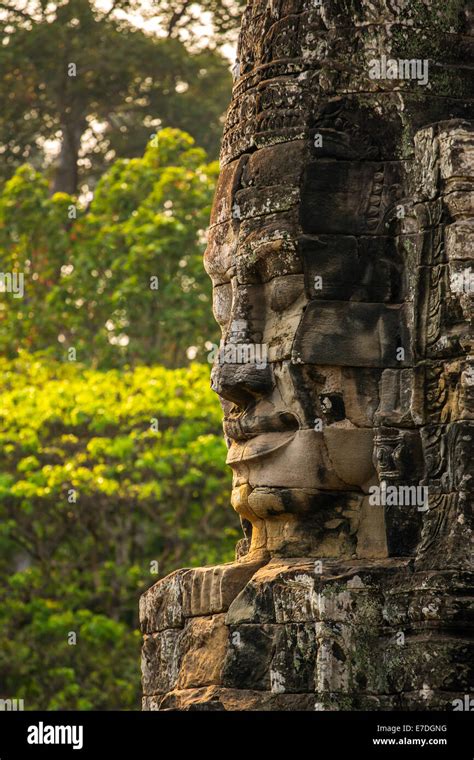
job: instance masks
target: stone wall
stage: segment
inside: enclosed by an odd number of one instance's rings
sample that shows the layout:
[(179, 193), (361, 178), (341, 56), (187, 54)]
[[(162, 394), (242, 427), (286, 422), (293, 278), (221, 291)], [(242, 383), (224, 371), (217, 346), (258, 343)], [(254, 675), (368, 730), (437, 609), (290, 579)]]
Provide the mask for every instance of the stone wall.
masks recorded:
[[(474, 223), (473, 20), (464, 1), (255, 0), (244, 11), (233, 93), (224, 131), (220, 177), (213, 206), (205, 264), (214, 284), (214, 312), (223, 330), (222, 353), (212, 371), (213, 388), (221, 397), (233, 479), (232, 505), (241, 516), (244, 538), (238, 544), (235, 562), (220, 566), (179, 570), (155, 584), (142, 598), (144, 709), (306, 710), (347, 709), (450, 709), (472, 689), (472, 576), (473, 406), (472, 325)], [(265, 362), (237, 361), (235, 348), (265, 347)], [(407, 505), (399, 495), (423, 494), (423, 499)]]

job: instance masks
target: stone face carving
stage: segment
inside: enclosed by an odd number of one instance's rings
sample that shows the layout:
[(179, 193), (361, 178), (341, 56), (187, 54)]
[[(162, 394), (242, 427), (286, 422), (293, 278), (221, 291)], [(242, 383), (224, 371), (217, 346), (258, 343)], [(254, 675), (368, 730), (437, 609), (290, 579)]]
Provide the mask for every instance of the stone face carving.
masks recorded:
[[(463, 0), (445, 6), (434, 0), (421, 7), (409, 1), (361, 3), (353, 1), (253, 0), (244, 13), (238, 51), (238, 71), (223, 137), (220, 175), (212, 211), (205, 265), (214, 286), (214, 314), (223, 331), (212, 374), (212, 388), (221, 396), (229, 464), (233, 471), (232, 506), (240, 515), (244, 536), (237, 546), (235, 563), (180, 571), (158, 582), (142, 598), (144, 709), (452, 709), (452, 701), (469, 692), (468, 591), (472, 571), (473, 407), (472, 327), (474, 211), (474, 142), (472, 70), (473, 20)], [(381, 72), (392, 59), (402, 76), (375, 79), (370, 73), (379, 58)]]

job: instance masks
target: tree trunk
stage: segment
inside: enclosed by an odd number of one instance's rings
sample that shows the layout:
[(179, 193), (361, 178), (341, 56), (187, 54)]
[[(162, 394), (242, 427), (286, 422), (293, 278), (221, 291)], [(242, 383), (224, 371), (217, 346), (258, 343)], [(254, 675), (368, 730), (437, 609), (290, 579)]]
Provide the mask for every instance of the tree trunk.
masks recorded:
[(54, 176), (51, 194), (62, 192), (71, 195), (75, 195), (78, 185), (78, 161), (81, 138), (86, 125), (85, 121), (81, 119), (73, 123), (66, 123), (62, 125), (62, 142), (56, 170)]

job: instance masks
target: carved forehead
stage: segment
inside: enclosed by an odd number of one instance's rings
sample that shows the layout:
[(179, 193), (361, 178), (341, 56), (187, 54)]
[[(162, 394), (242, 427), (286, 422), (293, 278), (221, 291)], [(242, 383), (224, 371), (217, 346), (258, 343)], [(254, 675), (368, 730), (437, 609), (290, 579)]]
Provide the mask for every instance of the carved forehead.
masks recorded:
[[(204, 258), (205, 267), (215, 285), (229, 281), (231, 274), (236, 274), (241, 282), (259, 280), (264, 281), (280, 275), (309, 271), (312, 277), (317, 274), (327, 274), (333, 258), (351, 270), (355, 266), (374, 271), (371, 276), (374, 284), (378, 274), (385, 282), (372, 296), (350, 293), (360, 300), (373, 300), (378, 290), (390, 289), (389, 298), (396, 295), (397, 285), (392, 282), (399, 267), (399, 256), (387, 257), (389, 229), (400, 194), (400, 167), (392, 162), (313, 160), (306, 141), (298, 141), (285, 146), (279, 145), (262, 149), (249, 156), (244, 156), (223, 168), (212, 212), (208, 246)], [(288, 169), (288, 174), (280, 173), (276, 168), (281, 160)], [(326, 239), (322, 245), (311, 242), (311, 235)]]
[(300, 184), (308, 157), (307, 141), (300, 140), (289, 144), (271, 146), (242, 157), (223, 167), (218, 182), (211, 215), (208, 245), (204, 257), (204, 264), (215, 285), (228, 281), (231, 273), (237, 273), (242, 283), (251, 280), (257, 275), (263, 282), (281, 274), (301, 272), (302, 268), (296, 253), (296, 241), (299, 230)]
[[(233, 220), (237, 223), (246, 216), (258, 215), (259, 197), (278, 193), (278, 188), (285, 188), (287, 196), (299, 189), (302, 174), (309, 156), (308, 143), (304, 140), (299, 140), (289, 143), (272, 145), (244, 155), (222, 167), (217, 184), (209, 226)], [(251, 197), (257, 205), (255, 210), (248, 209), (243, 212), (235, 207), (239, 191), (241, 203), (249, 206)], [(270, 201), (270, 207), (266, 208), (264, 214), (277, 209), (273, 208), (275, 201)], [(284, 204), (292, 203), (287, 198)]]

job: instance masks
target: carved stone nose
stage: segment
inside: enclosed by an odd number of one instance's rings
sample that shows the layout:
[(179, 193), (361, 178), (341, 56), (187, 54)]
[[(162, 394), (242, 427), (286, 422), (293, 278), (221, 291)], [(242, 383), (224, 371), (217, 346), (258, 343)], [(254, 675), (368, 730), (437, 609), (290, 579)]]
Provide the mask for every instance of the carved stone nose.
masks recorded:
[(256, 400), (270, 393), (274, 384), (270, 365), (260, 368), (253, 364), (243, 364), (227, 363), (225, 364), (215, 364), (211, 374), (211, 388), (221, 397), (236, 404), (243, 409)]

